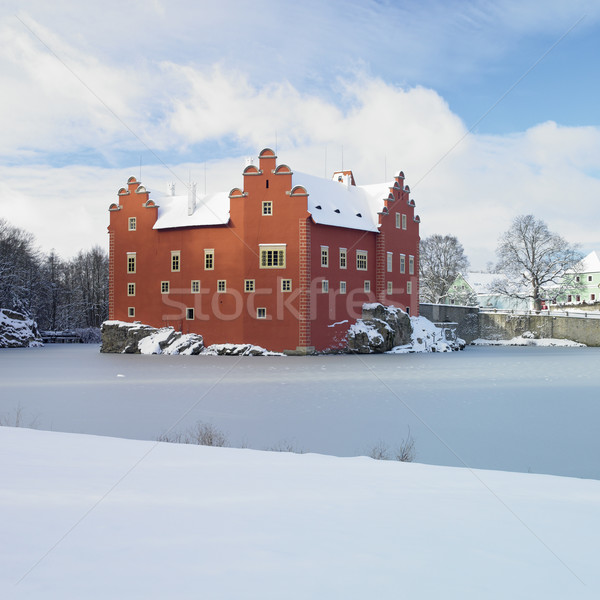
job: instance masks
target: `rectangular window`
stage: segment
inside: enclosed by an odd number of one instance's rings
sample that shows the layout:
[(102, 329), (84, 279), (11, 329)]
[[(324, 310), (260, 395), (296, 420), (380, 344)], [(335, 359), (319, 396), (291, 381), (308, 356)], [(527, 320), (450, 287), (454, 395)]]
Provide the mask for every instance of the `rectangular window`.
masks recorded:
[(194, 320), (194, 308), (186, 308), (186, 320)]
[(591, 294), (590, 297), (590, 301), (592, 301), (592, 302), (596, 300), (596, 296), (595, 294)]
[(285, 268), (286, 262), (286, 247), (283, 245), (260, 245), (260, 268)]
[(255, 291), (255, 280), (253, 279), (248, 279), (244, 280), (244, 290), (246, 293), (250, 293)]
[(180, 251), (171, 251), (171, 271), (174, 272), (179, 272), (180, 270), (181, 257), (180, 256)]
[(262, 215), (267, 216), (269, 216), (273, 214), (272, 209), (273, 209), (271, 201), (263, 201), (262, 204)]
[(324, 267), (328, 267), (329, 265), (329, 250), (328, 246), (321, 246), (321, 266)]
[(191, 283), (191, 293), (196, 294), (200, 293), (200, 281), (198, 280), (192, 280)]
[(371, 289), (370, 282), (369, 280), (365, 280), (364, 283), (364, 292), (366, 293), (370, 293)]
[(135, 296), (136, 294), (136, 284), (134, 283), (128, 283), (127, 288), (127, 295), (130, 296)]
[(135, 273), (136, 271), (136, 253), (127, 253), (127, 272), (130, 273)]
[(588, 275), (587, 280), (589, 281), (587, 282), (592, 282), (593, 280), (593, 279), (592, 275)]
[(576, 276), (575, 279), (575, 280), (578, 284), (580, 281), (580, 276)]
[(339, 253), (339, 268), (342, 269), (346, 269), (347, 267), (347, 249), (343, 248), (340, 248)]
[(408, 280), (406, 290), (407, 294), (412, 294), (412, 282)]
[(571, 302), (572, 301), (572, 297), (571, 295), (567, 295), (567, 302)]
[(170, 282), (168, 281), (162, 281), (161, 284), (161, 293), (164, 294), (168, 294), (170, 289)]
[(392, 252), (387, 252), (387, 272), (392, 272), (393, 254)]
[(388, 295), (392, 295), (393, 293), (393, 282), (387, 282), (387, 293)]
[(400, 273), (403, 274), (406, 272), (406, 257), (404, 254), (400, 254)]
[(401, 219), (400, 221), (401, 216), (400, 213), (395, 213), (395, 222), (396, 228), (400, 228), (401, 224)]
[(260, 319), (266, 319), (267, 314), (266, 309), (265, 307), (261, 307), (257, 308), (257, 318)]
[(576, 302), (580, 302), (581, 300), (581, 299), (580, 295), (576, 295)]
[(282, 279), (281, 282), (281, 291), (284, 292), (291, 292), (292, 288), (292, 280), (290, 279)]
[(217, 283), (217, 291), (218, 293), (222, 293), (226, 292), (226, 280), (218, 280)]
[(412, 275), (414, 274), (414, 257), (413, 255), (409, 255), (409, 274)]
[(135, 231), (137, 226), (136, 217), (129, 217), (128, 222), (128, 230), (131, 231)]
[(135, 317), (135, 307), (128, 307), (128, 317)]
[(402, 214), (402, 229), (405, 230), (407, 229), (407, 218), (406, 214)]
[(329, 285), (328, 280), (322, 280), (322, 293), (328, 293), (329, 289)]
[(346, 281), (340, 281), (340, 289), (339, 287), (340, 294), (346, 294)]
[(367, 258), (368, 254), (367, 251), (356, 250), (356, 266), (357, 270), (367, 270)]
[(214, 270), (214, 249), (205, 249), (204, 252), (204, 256), (205, 270)]

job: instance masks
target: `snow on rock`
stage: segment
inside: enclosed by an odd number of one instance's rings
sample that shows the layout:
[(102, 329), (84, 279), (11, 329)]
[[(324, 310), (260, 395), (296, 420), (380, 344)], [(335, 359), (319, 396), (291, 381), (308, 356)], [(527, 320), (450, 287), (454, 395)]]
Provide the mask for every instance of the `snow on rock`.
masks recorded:
[(466, 346), (464, 340), (457, 338), (454, 330), (450, 328), (440, 328), (424, 317), (410, 317), (412, 329), (411, 340), (409, 344), (397, 346), (390, 350), (390, 353), (398, 354), (414, 352), (449, 352), (455, 350), (463, 349)]
[(105, 321), (102, 326), (102, 343), (101, 352), (108, 353), (163, 354), (174, 354), (195, 355), (200, 353), (204, 348), (202, 336), (197, 334), (185, 334), (175, 331), (172, 327), (156, 328), (139, 323), (130, 323), (119, 321)]
[(349, 329), (347, 335), (347, 347), (350, 352), (363, 353), (380, 353), (388, 351), (397, 346), (409, 343), (411, 334), (411, 325), (409, 316), (401, 310), (392, 306), (385, 306), (379, 303), (363, 304), (362, 311), (362, 318), (357, 320)]
[(42, 339), (35, 322), (22, 313), (6, 309), (0, 309), (0, 348), (9, 348), (30, 347), (43, 346)]
[(281, 353), (269, 351), (264, 348), (263, 347), (249, 344), (214, 344), (207, 347), (202, 353), (205, 355), (216, 355), (239, 356), (283, 356), (283, 354)]

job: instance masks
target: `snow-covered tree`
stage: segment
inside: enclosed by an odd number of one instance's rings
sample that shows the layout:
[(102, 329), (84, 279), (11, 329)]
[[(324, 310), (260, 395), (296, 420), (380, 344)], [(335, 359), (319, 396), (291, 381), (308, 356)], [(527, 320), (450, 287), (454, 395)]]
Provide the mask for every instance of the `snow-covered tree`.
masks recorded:
[(497, 250), (498, 261), (498, 271), (508, 276), (505, 280), (498, 280), (493, 284), (494, 292), (522, 299), (529, 299), (535, 311), (541, 309), (542, 301), (560, 295), (566, 282), (565, 276), (566, 272), (575, 270), (582, 256), (576, 245), (570, 244), (559, 235), (550, 231), (545, 222), (530, 215), (520, 215), (514, 219), (510, 228), (501, 236)]
[(469, 264), (462, 245), (455, 236), (435, 234), (421, 240), (420, 245), (419, 265), (420, 275), (420, 302), (439, 303), (444, 300), (452, 284), (459, 273), (465, 272)]

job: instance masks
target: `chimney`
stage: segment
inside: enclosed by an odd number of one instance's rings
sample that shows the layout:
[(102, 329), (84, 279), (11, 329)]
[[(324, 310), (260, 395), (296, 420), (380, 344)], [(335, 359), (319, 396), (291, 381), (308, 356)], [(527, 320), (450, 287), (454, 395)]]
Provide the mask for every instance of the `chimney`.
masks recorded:
[(194, 212), (196, 208), (196, 183), (190, 183), (188, 190), (188, 216), (191, 216)]

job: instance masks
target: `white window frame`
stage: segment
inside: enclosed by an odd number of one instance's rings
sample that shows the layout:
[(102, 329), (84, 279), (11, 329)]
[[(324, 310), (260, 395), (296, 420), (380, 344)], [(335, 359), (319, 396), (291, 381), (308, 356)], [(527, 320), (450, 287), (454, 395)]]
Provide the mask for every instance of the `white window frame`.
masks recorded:
[(267, 317), (267, 311), (266, 307), (259, 307), (256, 309), (257, 313), (257, 319), (266, 319)]
[(137, 266), (137, 262), (136, 253), (134, 252), (127, 252), (127, 273), (136, 273)]
[(410, 281), (408, 281), (406, 287), (406, 293), (409, 295), (413, 294), (412, 293), (412, 282)]
[[(356, 250), (356, 269), (360, 271), (368, 271), (368, 251), (360, 250)], [(360, 266), (363, 262), (364, 259), (364, 266)]]
[(136, 231), (137, 227), (137, 218), (135, 217), (129, 217), (128, 220), (128, 231)]
[(262, 201), (262, 215), (265, 216), (272, 216), (273, 214), (273, 202), (271, 201)]
[(328, 293), (329, 291), (329, 281), (325, 279), (324, 278), (321, 282), (321, 292), (324, 293)]
[(405, 274), (406, 272), (406, 255), (404, 254), (400, 254), (400, 272), (401, 274)]
[(395, 224), (396, 228), (400, 229), (401, 225), (401, 217), (400, 213), (396, 212), (395, 215)]
[(393, 282), (389, 281), (388, 283), (387, 281), (387, 295), (392, 295), (393, 293)]
[(320, 250), (320, 257), (321, 267), (328, 268), (329, 266), (329, 247), (327, 246), (321, 245)]
[(217, 293), (226, 293), (227, 291), (227, 284), (225, 279), (223, 280), (217, 280)]
[(170, 281), (161, 281), (161, 294), (169, 294), (170, 290)]
[(181, 252), (179, 251), (171, 251), (171, 272), (180, 272), (181, 270)]
[(339, 251), (339, 268), (342, 269), (347, 269), (347, 249), (345, 248), (340, 248)]
[(244, 282), (244, 292), (247, 293), (251, 293), (255, 292), (255, 279), (245, 279)]
[(215, 253), (214, 249), (204, 249), (204, 270), (214, 270), (215, 260)]
[(371, 291), (371, 284), (370, 280), (364, 280), (363, 289), (364, 293), (370, 293)]
[(127, 285), (127, 295), (131, 297), (136, 295), (136, 284), (132, 282), (129, 282)]
[(186, 320), (194, 320), (195, 318), (195, 312), (193, 307), (187, 307), (186, 310)]
[(339, 293), (342, 294), (342, 295), (347, 293), (347, 286), (346, 281), (340, 281), (340, 284)]
[(406, 214), (402, 214), (401, 218), (402, 222), (402, 227), (401, 225), (402, 230), (406, 230), (407, 228), (407, 216)]
[(414, 263), (415, 263), (413, 255), (409, 255), (409, 275), (414, 275)]
[(393, 260), (393, 253), (391, 252), (387, 252), (387, 261), (386, 259), (387, 272), (392, 272)]
[(284, 269), (286, 266), (286, 244), (259, 244), (259, 267), (262, 269)]
[(292, 291), (292, 280), (290, 279), (281, 279), (281, 291), (287, 293)]
[(128, 307), (128, 317), (130, 318), (135, 317), (135, 307)]
[(191, 280), (190, 287), (190, 293), (195, 294), (199, 294), (200, 292), (200, 287), (201, 283), (200, 280)]

